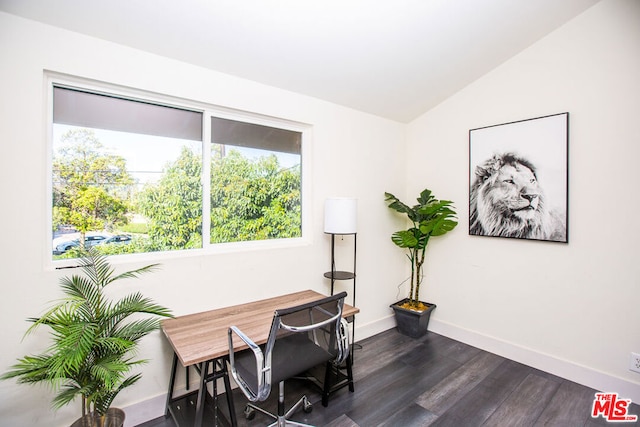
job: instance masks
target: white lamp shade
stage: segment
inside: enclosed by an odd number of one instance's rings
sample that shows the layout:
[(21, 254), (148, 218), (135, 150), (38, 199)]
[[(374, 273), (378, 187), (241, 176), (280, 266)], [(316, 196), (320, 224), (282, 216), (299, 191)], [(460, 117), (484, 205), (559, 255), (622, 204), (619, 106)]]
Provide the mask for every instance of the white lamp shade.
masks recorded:
[(355, 234), (357, 230), (357, 199), (353, 198), (329, 198), (325, 200), (324, 221), (324, 232), (332, 234)]

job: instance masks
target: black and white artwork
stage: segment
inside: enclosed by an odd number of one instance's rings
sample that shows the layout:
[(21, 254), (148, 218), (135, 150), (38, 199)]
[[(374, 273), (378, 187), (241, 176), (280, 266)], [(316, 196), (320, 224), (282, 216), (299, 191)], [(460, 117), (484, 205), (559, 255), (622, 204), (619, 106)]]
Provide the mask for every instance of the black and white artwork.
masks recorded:
[(527, 239), (568, 243), (568, 124), (569, 112), (469, 130), (470, 171), (469, 210), (469, 235)]

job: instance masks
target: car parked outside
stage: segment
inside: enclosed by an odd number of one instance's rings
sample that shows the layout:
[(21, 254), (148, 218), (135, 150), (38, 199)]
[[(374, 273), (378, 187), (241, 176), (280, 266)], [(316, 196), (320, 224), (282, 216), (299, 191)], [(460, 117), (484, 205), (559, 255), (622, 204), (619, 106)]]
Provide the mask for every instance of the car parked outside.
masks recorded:
[(131, 236), (127, 235), (114, 235), (98, 242), (97, 244), (101, 245), (108, 244), (127, 244), (131, 242)]
[[(73, 248), (80, 247), (80, 237), (68, 240), (64, 240), (60, 242), (55, 245), (53, 251), (55, 255), (59, 255), (64, 253)], [(85, 248), (89, 248), (96, 245), (113, 236), (106, 234), (92, 233), (88, 233), (85, 237)]]

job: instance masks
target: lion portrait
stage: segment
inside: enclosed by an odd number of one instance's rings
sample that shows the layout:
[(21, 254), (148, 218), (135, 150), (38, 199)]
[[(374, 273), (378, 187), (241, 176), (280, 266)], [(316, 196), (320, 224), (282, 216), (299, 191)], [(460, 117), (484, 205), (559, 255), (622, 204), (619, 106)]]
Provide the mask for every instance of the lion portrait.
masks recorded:
[(534, 165), (527, 160), (512, 153), (506, 153), (495, 155), (476, 167), (473, 181), (470, 188), (470, 211), (469, 234), (557, 241), (566, 241), (566, 229), (564, 220), (547, 206), (544, 192), (539, 183)]

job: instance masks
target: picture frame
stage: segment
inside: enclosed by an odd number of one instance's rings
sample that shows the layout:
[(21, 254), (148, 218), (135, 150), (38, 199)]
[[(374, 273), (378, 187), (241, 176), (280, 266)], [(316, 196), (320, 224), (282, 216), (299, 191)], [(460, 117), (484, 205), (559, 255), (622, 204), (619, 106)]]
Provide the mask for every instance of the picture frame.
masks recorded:
[(473, 129), (469, 130), (469, 235), (546, 241), (568, 243), (568, 178), (569, 112), (550, 115)]

